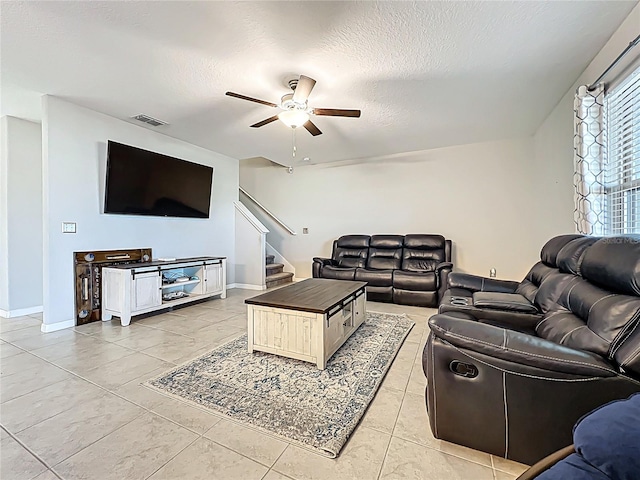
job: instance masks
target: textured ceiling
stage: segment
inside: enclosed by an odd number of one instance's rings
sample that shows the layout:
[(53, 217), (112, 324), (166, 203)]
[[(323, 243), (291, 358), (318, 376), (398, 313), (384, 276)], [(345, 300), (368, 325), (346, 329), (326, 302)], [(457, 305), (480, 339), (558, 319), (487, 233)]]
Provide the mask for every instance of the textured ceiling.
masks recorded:
[(276, 103), (289, 91), (285, 81), (302, 73), (318, 80), (308, 104), (317, 107), (362, 109), (361, 119), (317, 117), (313, 121), (325, 134), (313, 138), (304, 130), (297, 131), (298, 157), (310, 156), (313, 163), (375, 156), (532, 134), (637, 2), (597, 1), (473, 2), (86, 2), (1, 2), (1, 114), (36, 119), (40, 117), (40, 94), (51, 94), (119, 118), (144, 113), (171, 123), (155, 130), (237, 158), (262, 156), (283, 164), (291, 163), (291, 131), (278, 121), (256, 130), (248, 126), (278, 112), (268, 107), (224, 96), (227, 89)]

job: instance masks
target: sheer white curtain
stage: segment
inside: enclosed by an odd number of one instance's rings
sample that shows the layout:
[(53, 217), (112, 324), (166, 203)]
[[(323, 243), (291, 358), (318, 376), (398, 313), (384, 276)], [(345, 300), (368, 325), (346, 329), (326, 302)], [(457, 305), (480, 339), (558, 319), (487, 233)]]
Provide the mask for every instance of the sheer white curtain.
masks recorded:
[(582, 86), (577, 89), (574, 103), (575, 123), (574, 148), (574, 173), (575, 203), (574, 218), (577, 233), (592, 235), (605, 235), (605, 187), (604, 158), (605, 153), (604, 142), (604, 86), (600, 84), (590, 92), (587, 86)]

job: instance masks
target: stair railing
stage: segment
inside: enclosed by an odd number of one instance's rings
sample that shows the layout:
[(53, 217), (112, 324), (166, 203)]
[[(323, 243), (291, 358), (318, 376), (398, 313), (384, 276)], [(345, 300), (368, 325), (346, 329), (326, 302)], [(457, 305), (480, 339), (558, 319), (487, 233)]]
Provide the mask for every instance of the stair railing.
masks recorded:
[(288, 226), (274, 214), (263, 205), (240, 186), (239, 189), (243, 194), (263, 211), (273, 220), (283, 228), (291, 235), (298, 235), (295, 231)]

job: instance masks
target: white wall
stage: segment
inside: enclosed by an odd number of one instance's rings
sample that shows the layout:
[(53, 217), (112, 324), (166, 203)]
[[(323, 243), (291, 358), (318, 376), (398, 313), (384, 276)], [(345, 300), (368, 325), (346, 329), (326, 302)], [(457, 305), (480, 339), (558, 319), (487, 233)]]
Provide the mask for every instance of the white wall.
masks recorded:
[[(238, 161), (142, 127), (80, 107), (51, 96), (44, 96), (43, 103), (44, 247), (44, 329), (51, 329), (50, 324), (66, 325), (74, 320), (74, 284), (72, 251), (152, 247), (154, 257), (185, 257), (205, 255), (228, 256), (228, 283), (234, 283), (234, 212), (233, 201), (238, 199)], [(110, 215), (102, 214), (103, 206), (107, 140), (112, 140), (214, 167), (214, 176), (210, 219), (192, 219)], [(62, 221), (77, 222), (77, 234), (61, 234)]]
[(42, 226), (42, 161), (41, 128), (39, 124), (12, 117), (2, 117), (2, 155), (0, 179), (0, 250), (0, 309), (10, 316), (41, 311), (43, 295), (41, 282), (43, 259)]
[(9, 308), (8, 275), (9, 275), (8, 266), (8, 145), (8, 135), (7, 116), (0, 117), (0, 315), (8, 316)]
[[(534, 137), (535, 149), (536, 183), (544, 194), (540, 195), (540, 203), (552, 213), (549, 217), (549, 228), (552, 233), (561, 233), (575, 230), (574, 218), (573, 179), (574, 166), (573, 159), (574, 114), (573, 109), (575, 90), (580, 85), (592, 83), (612, 62), (640, 32), (640, 4), (634, 9), (581, 75), (538, 129)], [(605, 79), (606, 82), (616, 81), (628, 71), (629, 60), (636, 59), (640, 56), (640, 47), (636, 47), (612, 74)]]
[[(344, 234), (423, 233), (439, 233), (454, 242), (454, 261), (456, 270), (486, 275), (493, 266), (501, 278), (521, 279), (538, 257), (541, 246), (549, 238), (548, 217), (555, 214), (538, 205), (540, 193), (533, 181), (533, 139), (525, 138), (452, 147), (397, 155), (387, 159), (296, 167), (293, 174), (287, 174), (285, 168), (241, 162), (240, 184), (253, 196), (297, 232), (296, 236), (289, 235), (254, 208), (252, 210), (270, 231), (267, 241), (277, 249), (295, 266), (298, 278), (310, 277), (312, 256), (330, 256), (332, 240)], [(309, 235), (302, 235), (302, 227), (309, 227)]]

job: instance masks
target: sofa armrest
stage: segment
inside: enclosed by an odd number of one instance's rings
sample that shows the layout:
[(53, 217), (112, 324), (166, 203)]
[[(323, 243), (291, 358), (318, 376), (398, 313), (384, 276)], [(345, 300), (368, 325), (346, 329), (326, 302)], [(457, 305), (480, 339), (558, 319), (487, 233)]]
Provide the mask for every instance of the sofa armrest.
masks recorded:
[(535, 336), (458, 317), (453, 314), (438, 314), (430, 318), (429, 324), (432, 334), (457, 348), (485, 355), (526, 367), (540, 369), (563, 374), (596, 377), (614, 377), (618, 373), (603, 358), (591, 353), (568, 348)]
[(482, 291), (485, 292), (514, 293), (519, 285), (519, 282), (504, 280), (500, 280), (462, 273), (455, 272), (457, 273), (451, 273), (448, 277), (448, 288), (459, 288), (468, 290), (472, 292)]
[(436, 266), (436, 272), (438, 295), (438, 304), (439, 304), (445, 293), (448, 287), (448, 278), (451, 273), (453, 267), (453, 263), (449, 262), (442, 262)]
[(334, 260), (329, 258), (314, 257), (312, 262), (319, 262), (322, 266), (331, 265), (336, 266), (337, 264), (338, 263)]
[(435, 268), (436, 272), (438, 272), (443, 269), (447, 269), (451, 270), (453, 267), (453, 263), (451, 262), (440, 262)]
[(313, 278), (322, 278), (322, 267), (329, 265), (336, 265), (337, 263), (332, 259), (328, 258), (314, 257), (312, 265), (312, 274)]
[(473, 306), (479, 308), (494, 309), (511, 312), (515, 312), (535, 315), (540, 313), (537, 307), (530, 302), (522, 295), (515, 293), (483, 292), (475, 292), (473, 295)]

